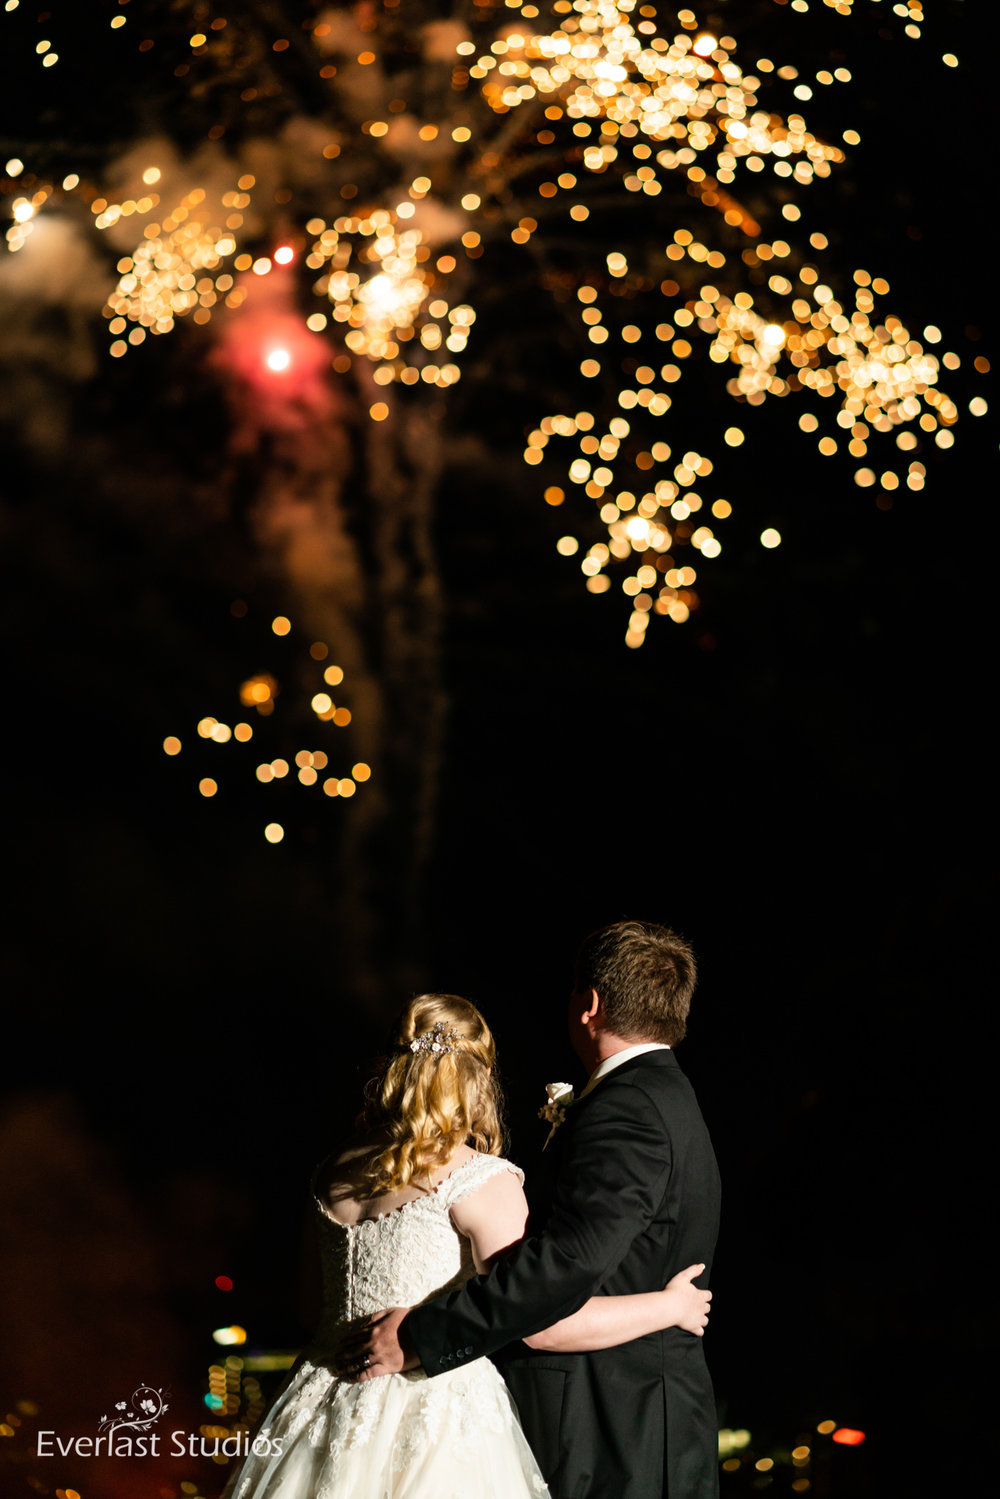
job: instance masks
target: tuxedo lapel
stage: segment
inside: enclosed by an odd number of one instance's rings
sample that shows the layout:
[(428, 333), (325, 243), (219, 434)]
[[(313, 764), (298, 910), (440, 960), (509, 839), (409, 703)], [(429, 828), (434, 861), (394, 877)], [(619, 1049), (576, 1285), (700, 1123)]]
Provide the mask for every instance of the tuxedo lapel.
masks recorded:
[(629, 1059), (597, 1082), (592, 1090), (584, 1096), (582, 1092), (568, 1108), (564, 1119), (546, 1146), (551, 1126), (539, 1120), (540, 1129), (532, 1134), (529, 1146), (519, 1152), (518, 1158), (523, 1164), (526, 1175), (525, 1188), (528, 1199), (532, 1224), (540, 1226), (546, 1219), (552, 1204), (556, 1180), (567, 1141), (572, 1132), (573, 1122), (611, 1080), (646, 1066), (677, 1069), (678, 1064), (672, 1050), (656, 1050)]

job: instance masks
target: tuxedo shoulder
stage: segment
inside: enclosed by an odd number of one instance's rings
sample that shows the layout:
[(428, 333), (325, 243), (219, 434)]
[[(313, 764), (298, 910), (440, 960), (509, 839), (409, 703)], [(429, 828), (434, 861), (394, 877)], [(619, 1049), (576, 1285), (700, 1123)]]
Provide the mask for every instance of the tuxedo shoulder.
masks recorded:
[(607, 1089), (608, 1100), (616, 1094), (620, 1099), (627, 1090), (633, 1098), (644, 1097), (659, 1112), (673, 1112), (676, 1107), (697, 1107), (692, 1087), (671, 1050), (649, 1054), (633, 1060), (610, 1073), (595, 1092)]
[(671, 1050), (664, 1049), (633, 1058), (612, 1071), (600, 1084), (600, 1089), (617, 1087), (636, 1089), (648, 1092), (657, 1092), (675, 1087), (679, 1084), (686, 1084), (686, 1080), (674, 1054)]
[(603, 1079), (588, 1097), (580, 1101), (592, 1109), (594, 1114), (643, 1113), (649, 1110), (662, 1115), (666, 1103), (683, 1077), (676, 1064), (640, 1066), (641, 1058), (617, 1068)]

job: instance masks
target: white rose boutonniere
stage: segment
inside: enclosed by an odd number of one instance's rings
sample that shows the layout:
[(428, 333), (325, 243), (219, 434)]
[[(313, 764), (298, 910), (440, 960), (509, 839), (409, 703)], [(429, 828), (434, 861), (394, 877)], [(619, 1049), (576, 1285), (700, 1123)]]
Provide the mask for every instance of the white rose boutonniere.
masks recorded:
[(544, 1150), (565, 1118), (567, 1111), (575, 1100), (574, 1090), (571, 1084), (563, 1082), (546, 1083), (547, 1102), (539, 1111), (539, 1118), (550, 1124), (550, 1131), (543, 1146)]

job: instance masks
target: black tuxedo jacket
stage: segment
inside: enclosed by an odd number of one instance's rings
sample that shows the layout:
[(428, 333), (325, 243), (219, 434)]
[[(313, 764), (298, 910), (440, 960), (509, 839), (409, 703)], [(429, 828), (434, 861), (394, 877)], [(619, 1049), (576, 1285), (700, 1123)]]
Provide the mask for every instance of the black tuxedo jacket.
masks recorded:
[(718, 1492), (717, 1432), (713, 1394), (701, 1338), (673, 1328), (614, 1348), (587, 1354), (554, 1354), (531, 1351), (519, 1340), (575, 1312), (593, 1294), (623, 1294), (661, 1289), (676, 1272), (697, 1261), (710, 1267), (718, 1230), (720, 1187), (714, 1151), (692, 1089), (670, 1050), (656, 1050), (620, 1064), (570, 1109), (550, 1148), (560, 1147), (551, 1209), (544, 1229), (511, 1250), (484, 1276), (411, 1312), (406, 1324), (428, 1375), (438, 1374), (482, 1355), (498, 1355), (525, 1430), (555, 1499), (714, 1499)]

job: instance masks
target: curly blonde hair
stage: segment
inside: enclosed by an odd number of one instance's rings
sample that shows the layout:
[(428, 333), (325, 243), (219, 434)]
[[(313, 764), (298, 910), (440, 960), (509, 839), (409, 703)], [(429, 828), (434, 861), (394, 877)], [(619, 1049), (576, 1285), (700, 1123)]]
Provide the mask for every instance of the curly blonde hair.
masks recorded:
[[(367, 1101), (358, 1121), (358, 1129), (389, 1136), (387, 1145), (370, 1160), (363, 1174), (370, 1196), (398, 1189), (448, 1163), (458, 1144), (467, 1143), (483, 1153), (500, 1154), (503, 1144), (500, 1089), (494, 1075), (495, 1043), (485, 1020), (471, 1003), (453, 994), (423, 994), (413, 998), (399, 1018), (394, 1050), (370, 1088)], [(451, 1033), (449, 1050), (411, 1049), (411, 1045), (439, 1025)]]

